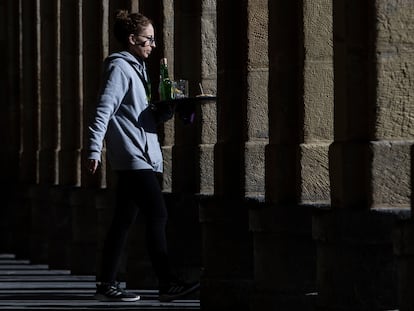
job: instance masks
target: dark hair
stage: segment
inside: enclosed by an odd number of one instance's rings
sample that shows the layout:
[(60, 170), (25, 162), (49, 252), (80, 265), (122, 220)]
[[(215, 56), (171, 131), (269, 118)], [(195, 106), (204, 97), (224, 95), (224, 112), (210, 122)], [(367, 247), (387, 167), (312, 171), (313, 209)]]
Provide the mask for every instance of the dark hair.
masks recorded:
[(142, 30), (152, 23), (151, 19), (139, 13), (130, 13), (126, 10), (117, 10), (115, 19), (114, 28), (114, 35), (117, 40), (126, 47), (128, 44), (129, 37), (132, 33), (138, 35)]

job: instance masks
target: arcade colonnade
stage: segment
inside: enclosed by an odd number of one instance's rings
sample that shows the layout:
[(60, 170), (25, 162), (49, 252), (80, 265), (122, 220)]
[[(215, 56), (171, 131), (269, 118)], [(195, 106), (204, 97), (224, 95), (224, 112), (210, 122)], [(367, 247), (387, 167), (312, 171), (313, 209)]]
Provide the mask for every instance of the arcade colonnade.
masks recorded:
[[(387, 309), (414, 310), (413, 228), (411, 215), (412, 147), (414, 132), (413, 5), (411, 0), (303, 0), (299, 1), (239, 0), (7, 0), (0, 3), (1, 23), (0, 33), (2, 114), (1, 183), (3, 195), (0, 225), (0, 252), (8, 252), (56, 267), (68, 267), (75, 273), (94, 273), (103, 235), (111, 212), (114, 177), (104, 161), (99, 176), (88, 176), (82, 167), (82, 150), (87, 120), (96, 100), (102, 59), (117, 48), (111, 33), (113, 14), (118, 7), (142, 12), (153, 19), (156, 25), (157, 47), (149, 62), (152, 83), (157, 86), (159, 58), (167, 56), (172, 76), (190, 80), (190, 96), (198, 95), (200, 82), (206, 93), (217, 94), (217, 100), (198, 104), (195, 124), (185, 125), (177, 117), (159, 129), (165, 160), (163, 185), (171, 217), (169, 228), (174, 264), (188, 277), (201, 277), (201, 304), (203, 310), (381, 310)], [(136, 226), (137, 235), (132, 233), (128, 259), (123, 263), (123, 275), (129, 287), (155, 287), (143, 245), (142, 226)]]

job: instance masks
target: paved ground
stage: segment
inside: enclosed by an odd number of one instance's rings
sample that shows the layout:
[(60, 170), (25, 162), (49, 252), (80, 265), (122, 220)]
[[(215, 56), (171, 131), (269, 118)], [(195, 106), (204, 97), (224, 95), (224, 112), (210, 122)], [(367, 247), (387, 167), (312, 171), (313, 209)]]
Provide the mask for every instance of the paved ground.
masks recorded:
[(137, 293), (142, 297), (140, 301), (129, 303), (105, 303), (96, 301), (92, 298), (95, 291), (95, 276), (79, 276), (73, 275), (67, 270), (52, 270), (46, 265), (35, 265), (26, 260), (16, 260), (13, 255), (5, 254), (0, 254), (0, 310), (22, 310), (26, 311), (33, 310), (142, 310), (200, 310), (200, 300), (178, 300), (168, 303), (160, 303), (157, 299), (157, 295), (156, 291), (150, 290), (130, 290)]

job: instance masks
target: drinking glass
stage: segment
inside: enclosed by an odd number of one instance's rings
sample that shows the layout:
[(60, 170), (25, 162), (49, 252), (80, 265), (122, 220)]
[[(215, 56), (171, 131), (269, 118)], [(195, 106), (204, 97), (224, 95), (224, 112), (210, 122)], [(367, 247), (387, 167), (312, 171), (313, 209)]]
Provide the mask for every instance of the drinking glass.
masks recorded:
[(179, 80), (173, 81), (172, 86), (173, 84), (173, 95), (175, 99), (185, 98), (188, 97), (189, 92), (188, 91), (188, 80), (180, 79)]

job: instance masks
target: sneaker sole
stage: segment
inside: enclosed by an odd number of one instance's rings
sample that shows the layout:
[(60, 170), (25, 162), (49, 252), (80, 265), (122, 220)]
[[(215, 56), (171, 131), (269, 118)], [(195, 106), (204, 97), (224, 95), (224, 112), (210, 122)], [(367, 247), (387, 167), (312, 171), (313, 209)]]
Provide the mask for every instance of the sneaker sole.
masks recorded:
[(108, 297), (104, 295), (100, 294), (97, 294), (93, 297), (97, 300), (103, 302), (132, 302), (140, 300), (140, 296), (139, 296), (132, 298), (115, 298)]
[(175, 295), (171, 295), (165, 294), (159, 296), (159, 301), (162, 302), (169, 302), (176, 299), (181, 298), (194, 292), (198, 290), (200, 286), (199, 282), (192, 287), (181, 293)]

